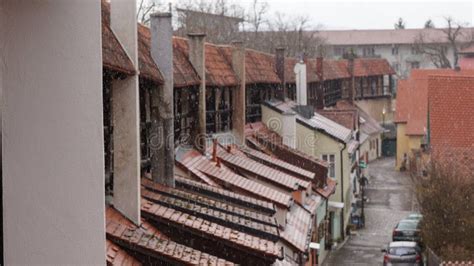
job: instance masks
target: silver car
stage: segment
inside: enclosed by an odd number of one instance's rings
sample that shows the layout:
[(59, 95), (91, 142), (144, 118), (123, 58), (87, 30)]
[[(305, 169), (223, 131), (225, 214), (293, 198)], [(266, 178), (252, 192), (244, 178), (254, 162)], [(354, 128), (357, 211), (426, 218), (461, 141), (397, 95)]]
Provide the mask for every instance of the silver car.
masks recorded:
[(412, 265), (421, 266), (423, 265), (423, 261), (421, 253), (421, 249), (416, 242), (400, 241), (396, 242), (391, 242), (386, 249), (382, 249), (381, 251), (384, 252), (384, 257), (383, 264), (384, 266), (399, 265)]

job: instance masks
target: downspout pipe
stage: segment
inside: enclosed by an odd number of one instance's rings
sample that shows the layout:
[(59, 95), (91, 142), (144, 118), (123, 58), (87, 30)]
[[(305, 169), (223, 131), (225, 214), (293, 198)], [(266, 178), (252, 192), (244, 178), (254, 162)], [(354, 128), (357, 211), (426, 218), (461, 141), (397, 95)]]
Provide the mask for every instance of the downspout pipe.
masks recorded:
[[(341, 174), (341, 200), (344, 205), (345, 205), (344, 196), (344, 179), (343, 175), (344, 171), (343, 162), (343, 152), (346, 148), (347, 144), (345, 143), (342, 144), (344, 145), (343, 147), (340, 151), (340, 158), (341, 162), (340, 166)], [(344, 229), (345, 228), (344, 223), (344, 218), (345, 206), (343, 206), (343, 208), (341, 210), (341, 235), (343, 240), (345, 238), (345, 234)]]

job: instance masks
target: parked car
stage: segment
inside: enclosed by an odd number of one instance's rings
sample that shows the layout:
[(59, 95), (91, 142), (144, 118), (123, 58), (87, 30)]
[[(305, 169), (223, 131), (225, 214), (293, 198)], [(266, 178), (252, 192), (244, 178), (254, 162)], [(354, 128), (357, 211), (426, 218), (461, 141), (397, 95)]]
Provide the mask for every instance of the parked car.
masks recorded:
[(401, 241), (396, 242), (391, 242), (386, 249), (382, 249), (381, 251), (384, 252), (384, 257), (383, 264), (384, 266), (395, 265), (416, 265), (423, 266), (423, 261), (421, 251), (421, 249), (417, 243), (415, 242)]
[(423, 217), (422, 214), (418, 213), (413, 213), (409, 215), (406, 219), (407, 220), (411, 220), (418, 221), (418, 222), (422, 220)]
[(392, 240), (395, 241), (410, 241), (419, 242), (421, 241), (421, 237), (420, 224), (417, 220), (408, 220), (404, 219), (399, 222), (394, 229), (392, 235)]

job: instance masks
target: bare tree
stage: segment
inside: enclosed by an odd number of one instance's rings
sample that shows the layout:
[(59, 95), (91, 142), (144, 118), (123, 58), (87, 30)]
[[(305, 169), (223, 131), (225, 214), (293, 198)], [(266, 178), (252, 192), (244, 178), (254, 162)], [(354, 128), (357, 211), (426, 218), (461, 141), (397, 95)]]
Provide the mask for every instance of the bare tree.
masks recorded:
[(405, 29), (405, 21), (400, 17), (396, 23), (394, 24), (394, 28), (397, 29)]
[(257, 37), (257, 35), (261, 29), (261, 27), (268, 23), (267, 14), (269, 10), (269, 6), (268, 2), (256, 0), (253, 0), (250, 10), (248, 12), (247, 19), (247, 23), (250, 25), (251, 29), (254, 33), (255, 37)]
[[(445, 17), (446, 24), (446, 28), (439, 29), (444, 35), (442, 39), (431, 39), (427, 32), (419, 34), (415, 40), (415, 48), (417, 52), (423, 54), (428, 57), (437, 68), (455, 68), (458, 64), (458, 53), (464, 44), (472, 42), (472, 34), (468, 31), (464, 30), (464, 24), (455, 22), (451, 17)], [(449, 58), (449, 48), (453, 54), (453, 62)], [(446, 45), (442, 44), (446, 43)]]
[(434, 22), (430, 19), (429, 19), (425, 22), (424, 27), (424, 28), (428, 29), (429, 28), (435, 28)]
[(222, 0), (212, 1), (181, 0), (177, 5), (178, 28), (175, 34), (182, 36), (186, 36), (187, 33), (196, 32), (205, 33), (207, 34), (206, 39), (210, 42), (221, 44), (227, 44), (238, 37), (240, 27), (244, 20), (244, 9), (235, 2)]
[[(423, 218), (421, 225), (422, 238), (425, 245), (429, 247), (444, 260), (470, 260), (474, 259), (474, 218), (474, 173), (465, 173), (457, 169), (461, 168), (454, 162), (447, 163), (446, 159), (433, 159), (433, 156), (431, 160), (427, 165), (427, 177), (420, 176), (414, 167), (412, 168), (412, 180), (414, 180), (416, 196)], [(417, 165), (413, 161), (411, 165)]]
[(165, 5), (159, 0), (139, 0), (137, 3), (137, 21), (143, 24), (148, 25), (150, 21), (150, 15), (155, 12), (159, 11), (163, 11), (165, 9)]

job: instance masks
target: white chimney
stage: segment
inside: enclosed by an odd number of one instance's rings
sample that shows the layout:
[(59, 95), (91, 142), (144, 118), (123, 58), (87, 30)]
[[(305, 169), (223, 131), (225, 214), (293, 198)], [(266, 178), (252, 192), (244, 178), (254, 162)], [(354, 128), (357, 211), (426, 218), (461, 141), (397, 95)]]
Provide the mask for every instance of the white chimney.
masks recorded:
[(294, 69), (296, 84), (296, 100), (298, 105), (306, 106), (307, 104), (307, 84), (306, 79), (307, 81), (306, 70), (306, 65), (303, 60), (301, 60), (295, 65)]

